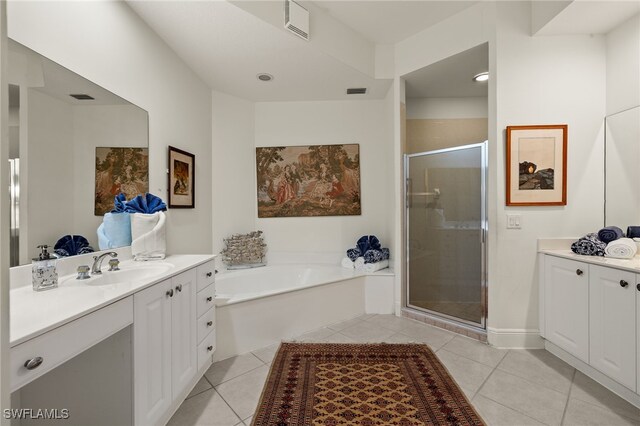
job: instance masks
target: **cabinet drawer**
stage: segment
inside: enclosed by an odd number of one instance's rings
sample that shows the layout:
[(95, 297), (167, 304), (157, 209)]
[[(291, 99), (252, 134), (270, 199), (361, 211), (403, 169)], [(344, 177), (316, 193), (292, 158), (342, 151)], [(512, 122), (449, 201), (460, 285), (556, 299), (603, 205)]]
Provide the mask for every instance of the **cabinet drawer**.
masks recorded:
[(216, 324), (215, 321), (215, 306), (214, 306), (197, 320), (198, 324), (197, 329), (197, 339), (198, 343), (202, 342), (209, 332), (212, 331)]
[(212, 356), (215, 351), (216, 347), (216, 331), (214, 328), (207, 336), (198, 346), (198, 370), (201, 370), (205, 365), (210, 364), (212, 360)]
[(214, 283), (215, 279), (215, 261), (211, 260), (197, 267), (197, 292), (202, 290), (209, 285)]
[[(10, 386), (12, 392), (18, 389), (111, 335), (119, 331), (133, 322), (133, 296), (114, 303), (14, 347), (10, 351), (11, 381)], [(30, 360), (34, 360), (38, 357), (42, 358), (41, 364), (30, 370), (25, 367), (25, 363)]]
[(197, 294), (197, 316), (198, 318), (204, 314), (208, 310), (215, 305), (215, 285), (210, 285), (204, 289)]

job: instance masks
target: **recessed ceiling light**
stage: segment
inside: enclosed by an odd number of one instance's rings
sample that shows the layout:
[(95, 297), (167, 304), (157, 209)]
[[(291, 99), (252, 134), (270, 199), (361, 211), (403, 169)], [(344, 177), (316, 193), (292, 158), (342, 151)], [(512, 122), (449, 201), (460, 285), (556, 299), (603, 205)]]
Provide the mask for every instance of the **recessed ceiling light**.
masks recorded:
[(266, 73), (260, 73), (258, 74), (257, 75), (257, 79), (264, 82), (268, 82), (273, 80), (274, 79), (273, 75)]
[(478, 74), (473, 77), (473, 80), (477, 82), (484, 82), (488, 80), (489, 78), (489, 73), (487, 72), (483, 72)]

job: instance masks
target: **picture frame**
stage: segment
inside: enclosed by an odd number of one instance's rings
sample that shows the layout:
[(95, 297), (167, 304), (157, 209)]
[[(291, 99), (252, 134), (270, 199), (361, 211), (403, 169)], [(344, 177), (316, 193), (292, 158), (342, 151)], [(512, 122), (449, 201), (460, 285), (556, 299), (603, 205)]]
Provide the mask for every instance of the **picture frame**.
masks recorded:
[(168, 208), (195, 208), (195, 155), (169, 145), (168, 150)]
[(506, 127), (506, 206), (562, 206), (567, 204), (567, 143), (568, 125), (564, 124), (556, 125), (532, 125), (510, 126)]
[(310, 217), (325, 216), (346, 216), (361, 215), (360, 145), (356, 143), (349, 144), (334, 144), (268, 147), (256, 147), (257, 204), (258, 218)]
[(114, 197), (121, 193), (125, 194), (126, 199), (131, 199), (138, 195), (143, 194), (149, 191), (149, 174), (148, 147), (95, 147), (94, 199), (94, 215), (102, 216), (114, 209)]

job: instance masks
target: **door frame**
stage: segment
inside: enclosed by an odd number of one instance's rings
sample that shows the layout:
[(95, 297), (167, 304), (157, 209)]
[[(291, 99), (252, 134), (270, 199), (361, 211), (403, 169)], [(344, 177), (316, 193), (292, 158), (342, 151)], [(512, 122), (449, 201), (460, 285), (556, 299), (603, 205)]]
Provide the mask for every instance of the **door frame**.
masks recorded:
[[(403, 233), (405, 254), (405, 260), (404, 264), (402, 305), (403, 309), (407, 309), (473, 329), (486, 332), (488, 312), (487, 306), (488, 297), (487, 262), (488, 232), (487, 205), (488, 150), (488, 139), (482, 142), (435, 150), (409, 154), (404, 154), (403, 165), (404, 171), (403, 175), (404, 181), (404, 204), (403, 202), (405, 228)], [(409, 303), (409, 295), (410, 281), (409, 276), (410, 258), (409, 237), (410, 233), (409, 218), (409, 162), (411, 158), (454, 152), (475, 148), (481, 148), (481, 175), (480, 184), (481, 206), (480, 234), (481, 244), (481, 272), (480, 276), (482, 313), (480, 323), (478, 323), (416, 306)]]

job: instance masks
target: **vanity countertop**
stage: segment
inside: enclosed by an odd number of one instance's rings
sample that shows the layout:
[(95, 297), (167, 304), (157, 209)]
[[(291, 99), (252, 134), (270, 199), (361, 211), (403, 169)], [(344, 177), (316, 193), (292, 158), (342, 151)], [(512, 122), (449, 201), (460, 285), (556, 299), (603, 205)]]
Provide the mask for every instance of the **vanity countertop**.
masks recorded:
[(631, 259), (618, 259), (599, 256), (594, 256), (578, 255), (567, 249), (540, 249), (539, 252), (545, 254), (568, 259), (592, 264), (605, 266), (630, 271), (636, 273), (640, 273), (640, 256), (636, 256)]
[[(110, 285), (92, 286), (89, 280), (86, 282), (65, 277), (60, 277), (59, 288), (38, 292), (32, 290), (31, 282), (24, 286), (13, 288), (10, 292), (10, 347), (17, 345), (126, 297), (145, 288), (162, 281), (170, 277), (214, 259), (215, 255), (171, 255), (160, 261), (143, 262), (150, 265), (159, 262), (171, 265), (167, 271), (154, 276), (148, 279), (142, 279), (137, 282), (127, 282)], [(123, 270), (129, 263), (142, 264), (131, 260), (121, 263)]]

